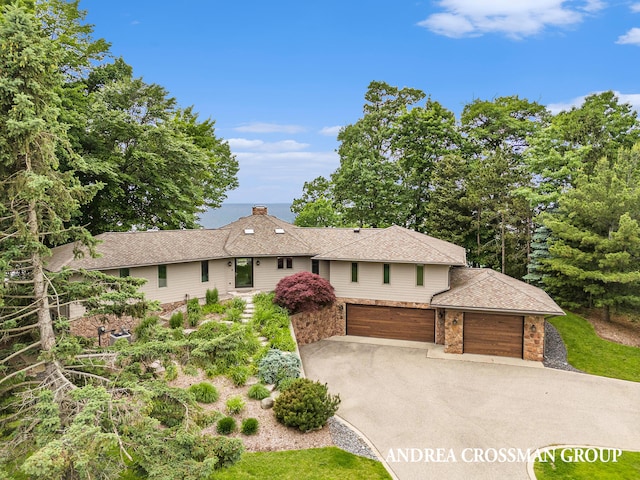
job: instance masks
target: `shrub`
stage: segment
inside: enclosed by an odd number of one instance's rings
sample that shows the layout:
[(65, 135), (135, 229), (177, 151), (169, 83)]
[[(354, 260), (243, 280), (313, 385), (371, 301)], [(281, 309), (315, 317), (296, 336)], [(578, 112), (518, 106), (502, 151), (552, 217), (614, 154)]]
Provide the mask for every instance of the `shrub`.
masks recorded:
[(187, 319), (189, 326), (193, 327), (197, 326), (197, 325), (202, 318), (202, 308), (197, 298), (194, 298), (187, 301)]
[(182, 312), (178, 310), (178, 312), (173, 313), (171, 317), (169, 322), (170, 328), (174, 329), (181, 328), (183, 325), (184, 320), (184, 316)]
[(249, 398), (256, 400), (261, 400), (270, 396), (270, 392), (264, 385), (260, 384), (255, 384), (249, 388), (247, 394)]
[(274, 299), (275, 303), (285, 308), (292, 313), (296, 313), (306, 311), (315, 311), (325, 306), (332, 304), (336, 299), (333, 286), (329, 282), (318, 275), (308, 272), (301, 272), (281, 279), (276, 286)]
[(206, 304), (202, 307), (202, 311), (203, 315), (211, 314), (214, 313), (221, 314), (225, 312), (226, 311), (226, 307), (225, 306), (218, 303), (214, 304)]
[(289, 352), (292, 352), (296, 350), (296, 344), (293, 339), (288, 329), (280, 331), (271, 339), (270, 344), (271, 348)]
[(134, 330), (134, 334), (137, 340), (142, 341), (148, 341), (154, 338), (158, 332), (159, 323), (160, 319), (156, 316), (150, 316), (142, 320)]
[(152, 400), (152, 408), (149, 415), (161, 422), (165, 426), (170, 428), (181, 424), (185, 417), (185, 407), (180, 401), (168, 395), (162, 395)]
[(242, 421), (241, 426), (241, 432), (245, 435), (252, 435), (257, 433), (258, 428), (259, 424), (257, 419), (253, 418), (247, 418)]
[(238, 365), (231, 367), (228, 371), (227, 376), (231, 379), (236, 386), (240, 386), (245, 385), (249, 376), (250, 376), (250, 371), (248, 366), (242, 365)]
[(216, 463), (216, 468), (226, 468), (231, 466), (240, 460), (242, 452), (244, 451), (244, 446), (241, 440), (236, 438), (231, 438), (221, 437), (208, 437), (208, 445), (204, 450), (214, 455), (218, 459), (218, 463)]
[(221, 414), (223, 413), (213, 410), (211, 411), (206, 411), (198, 412), (195, 416), (195, 421), (198, 426), (202, 428), (205, 428), (215, 424), (222, 418), (226, 415)]
[(216, 429), (217, 433), (225, 435), (229, 434), (233, 432), (237, 429), (237, 424), (235, 419), (227, 416), (219, 420), (216, 425)]
[(293, 378), (284, 378), (278, 382), (278, 386), (277, 387), (278, 389), (281, 393), (288, 389), (297, 379)]
[(185, 375), (192, 376), (197, 376), (199, 373), (198, 367), (192, 364), (186, 364), (182, 369), (182, 370)]
[(240, 322), (240, 321), (242, 317), (243, 310), (242, 309), (234, 308), (230, 308), (226, 310), (225, 319), (227, 321), (236, 322)]
[(246, 307), (246, 303), (242, 298), (238, 297), (235, 297), (227, 304), (228, 308), (240, 309), (238, 310), (244, 311), (245, 307)]
[(325, 425), (328, 419), (335, 414), (338, 409), (340, 399), (338, 395), (329, 395), (327, 385), (304, 378), (300, 378), (294, 381), (276, 400), (274, 404), (274, 412), (277, 420), (287, 426), (295, 427), (304, 432), (320, 428)]
[(165, 373), (165, 378), (167, 381), (171, 381), (176, 379), (178, 375), (178, 369), (175, 363), (171, 362), (170, 364), (166, 366)]
[(194, 396), (197, 401), (203, 403), (212, 403), (218, 400), (219, 396), (218, 391), (215, 386), (207, 382), (202, 382), (197, 384), (191, 385), (188, 389)]
[(228, 413), (233, 414), (237, 414), (241, 412), (244, 408), (246, 404), (242, 397), (238, 395), (227, 399), (226, 404), (227, 409)]
[(272, 384), (276, 384), (286, 378), (298, 378), (300, 375), (300, 370), (301, 364), (300, 360), (296, 355), (275, 349), (271, 349), (267, 353), (260, 361), (258, 365), (258, 376), (263, 383)]
[(205, 297), (206, 301), (206, 305), (214, 305), (218, 303), (219, 299), (219, 293), (217, 288), (213, 288), (215, 289), (207, 289), (206, 292)]

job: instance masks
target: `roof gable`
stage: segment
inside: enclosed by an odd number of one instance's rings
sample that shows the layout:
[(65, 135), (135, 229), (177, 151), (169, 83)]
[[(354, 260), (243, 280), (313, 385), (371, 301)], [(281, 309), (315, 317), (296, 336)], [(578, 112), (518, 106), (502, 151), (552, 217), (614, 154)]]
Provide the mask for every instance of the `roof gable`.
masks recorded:
[(541, 289), (509, 276), (487, 268), (453, 268), (450, 273), (450, 290), (434, 295), (431, 302), (432, 306), (436, 307), (472, 310), (519, 312), (523, 314), (545, 314), (564, 315), (562, 309)]

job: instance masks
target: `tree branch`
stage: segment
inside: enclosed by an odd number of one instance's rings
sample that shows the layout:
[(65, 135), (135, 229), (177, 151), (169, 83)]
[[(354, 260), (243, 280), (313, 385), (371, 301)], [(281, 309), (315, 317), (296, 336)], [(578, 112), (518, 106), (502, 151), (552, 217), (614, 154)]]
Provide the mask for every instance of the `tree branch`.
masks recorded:
[(37, 346), (38, 346), (42, 345), (40, 341), (38, 341), (6, 357), (1, 360), (0, 359), (0, 364), (3, 364), (7, 362), (11, 359)]

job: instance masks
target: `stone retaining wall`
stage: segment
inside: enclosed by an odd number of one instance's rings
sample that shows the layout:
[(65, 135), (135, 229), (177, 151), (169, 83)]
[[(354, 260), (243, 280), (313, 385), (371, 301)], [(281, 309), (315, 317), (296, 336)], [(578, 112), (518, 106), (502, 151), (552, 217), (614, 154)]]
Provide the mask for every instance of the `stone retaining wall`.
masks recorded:
[(344, 318), (344, 305), (339, 303), (334, 304), (319, 311), (299, 313), (291, 316), (292, 325), (299, 345), (304, 345), (337, 335), (346, 335), (346, 326)]

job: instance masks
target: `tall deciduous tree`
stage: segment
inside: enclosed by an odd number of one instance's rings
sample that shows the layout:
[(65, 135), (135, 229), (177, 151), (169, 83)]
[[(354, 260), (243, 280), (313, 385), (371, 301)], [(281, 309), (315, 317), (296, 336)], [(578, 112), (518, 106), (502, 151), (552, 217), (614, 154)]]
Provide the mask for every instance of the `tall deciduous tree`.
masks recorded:
[(568, 305), (592, 305), (603, 308), (603, 317), (608, 320), (611, 307), (630, 307), (637, 308), (640, 304), (640, 225), (640, 147), (636, 146), (630, 151), (624, 151), (614, 159), (603, 158), (595, 166), (591, 176), (584, 175), (577, 179), (575, 187), (560, 197), (558, 213), (543, 216), (543, 222), (552, 232), (549, 250), (550, 258), (543, 261), (545, 271), (550, 274), (544, 278), (545, 283), (558, 299)]
[[(101, 191), (82, 210), (75, 223), (87, 225), (93, 234), (108, 231), (125, 231), (133, 228), (192, 228), (197, 226), (197, 215), (207, 207), (219, 207), (226, 195), (226, 191), (237, 186), (238, 165), (227, 144), (215, 136), (214, 122), (210, 120), (200, 121), (192, 108), (181, 109), (162, 87), (132, 77), (132, 70), (120, 59), (114, 63), (98, 68), (91, 72), (86, 80), (69, 86), (68, 90), (71, 104), (78, 107), (71, 131), (75, 146), (86, 162), (86, 167), (80, 178), (85, 183), (103, 185)], [(78, 95), (78, 87), (84, 90)]]
[(406, 190), (401, 186), (402, 173), (397, 161), (397, 147), (394, 143), (394, 134), (399, 117), (407, 112), (408, 107), (424, 97), (424, 93), (418, 90), (407, 88), (399, 89), (382, 82), (371, 82), (365, 96), (364, 116), (355, 123), (342, 129), (337, 139), (341, 142), (338, 152), (341, 162), (340, 166), (332, 176), (335, 199), (344, 213), (344, 218), (347, 223), (376, 227), (390, 225), (394, 223), (403, 223), (407, 215), (403, 212)]

